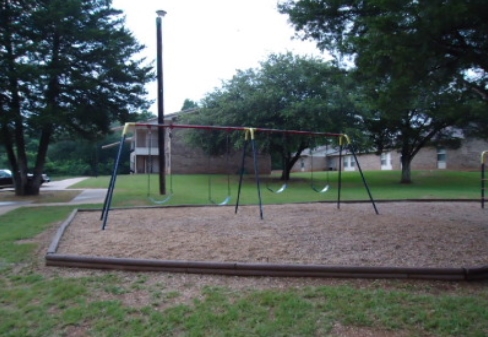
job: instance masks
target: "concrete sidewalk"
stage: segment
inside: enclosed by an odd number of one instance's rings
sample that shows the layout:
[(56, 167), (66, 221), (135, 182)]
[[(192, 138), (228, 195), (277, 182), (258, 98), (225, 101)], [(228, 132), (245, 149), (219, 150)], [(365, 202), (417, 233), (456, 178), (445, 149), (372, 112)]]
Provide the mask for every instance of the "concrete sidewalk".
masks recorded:
[(68, 203), (71, 204), (93, 204), (102, 203), (104, 202), (107, 191), (107, 189), (84, 189), (81, 193)]
[(47, 183), (44, 183), (41, 187), (41, 191), (46, 190), (62, 190), (67, 189), (71, 186), (75, 184), (84, 180), (88, 179), (88, 177), (81, 177), (77, 178), (73, 178), (56, 181), (52, 181)]
[[(79, 190), (82, 192), (69, 202), (59, 203), (34, 204), (30, 202), (18, 202), (12, 201), (0, 202), (0, 215), (4, 214), (20, 207), (54, 206), (65, 205), (88, 204), (103, 204), (108, 189), (70, 189), (72, 190)], [(78, 178), (74, 178), (57, 181), (53, 181), (42, 185), (40, 193), (42, 194), (42, 191), (56, 191), (69, 189), (69, 187), (83, 180), (87, 179), (87, 177), (82, 177)]]

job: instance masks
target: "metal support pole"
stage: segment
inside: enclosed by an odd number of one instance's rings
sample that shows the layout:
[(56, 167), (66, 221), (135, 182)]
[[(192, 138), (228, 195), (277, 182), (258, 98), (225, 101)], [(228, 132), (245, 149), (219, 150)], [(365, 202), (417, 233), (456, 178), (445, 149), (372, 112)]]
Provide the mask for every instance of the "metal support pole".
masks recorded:
[(247, 138), (244, 143), (242, 159), (241, 164), (240, 174), (238, 188), (237, 196), (236, 201), (235, 210), (235, 214), (237, 214), (239, 205), (241, 189), (242, 185), (243, 178), (245, 167), (245, 159), (248, 142)]
[(126, 137), (126, 132), (127, 124), (120, 141), (119, 148), (115, 162), (111, 179), (104, 202), (102, 211), (101, 220), (103, 220), (102, 230), (105, 230), (108, 218), (108, 213), (110, 209), (111, 204), (116, 181), (119, 164), (125, 141)]
[(258, 195), (260, 215), (260, 219), (263, 220), (263, 211), (261, 193), (260, 187), (259, 168), (258, 164), (257, 153), (254, 136), (255, 129), (250, 128), (245, 130), (245, 141), (243, 150), (243, 154), (242, 158), (240, 175), (236, 202), (235, 209), (235, 213), (237, 213), (240, 199), (240, 195), (245, 166), (245, 159), (247, 147), (250, 141), (251, 143), (251, 147), (253, 155), (253, 159), (255, 174), (256, 186)]
[(485, 165), (482, 161), (481, 166), (481, 208), (484, 208), (485, 194)]
[(340, 138), (339, 153), (338, 172), (338, 190), (337, 205), (337, 209), (340, 209), (341, 199), (342, 179), (342, 154), (343, 151), (342, 138)]
[(364, 175), (357, 157), (352, 145), (350, 143), (349, 145), (349, 149), (351, 153), (358, 168), (358, 170), (361, 176), (363, 183), (376, 214), (378, 215), (379, 213), (374, 200), (372, 196), (371, 192), (367, 183)]
[(252, 148), (254, 161), (255, 177), (259, 203), (260, 217), (261, 220), (263, 220), (263, 209), (262, 202), (260, 185), (259, 170), (258, 163), (257, 154), (254, 136), (252, 136), (251, 141)]
[(481, 154), (481, 206), (482, 210), (484, 208), (485, 200), (485, 188), (486, 184), (485, 171), (485, 155), (488, 154), (488, 151), (483, 151)]
[[(157, 33), (157, 83), (158, 87), (157, 90), (158, 124), (164, 124), (164, 98), (163, 75), (163, 56), (162, 33), (162, 19), (166, 14), (166, 12), (162, 10), (158, 10), (157, 13), (156, 23)], [(159, 126), (158, 131), (158, 145), (159, 153), (158, 151), (159, 165), (159, 183), (160, 194), (162, 195), (166, 194), (166, 186), (165, 175), (166, 171), (165, 152), (165, 128)]]

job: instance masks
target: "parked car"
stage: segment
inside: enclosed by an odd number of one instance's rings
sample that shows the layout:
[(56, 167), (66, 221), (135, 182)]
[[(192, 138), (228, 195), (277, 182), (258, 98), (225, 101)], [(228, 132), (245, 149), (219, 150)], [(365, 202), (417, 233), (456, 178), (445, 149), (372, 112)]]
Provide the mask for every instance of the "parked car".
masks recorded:
[[(13, 176), (11, 171), (7, 169), (0, 169), (0, 189), (5, 188), (12, 188), (14, 187), (14, 183)], [(50, 178), (46, 174), (42, 174), (42, 176), (41, 185), (46, 182), (50, 182)], [(33, 174), (28, 174), (28, 179), (32, 179), (33, 178)]]

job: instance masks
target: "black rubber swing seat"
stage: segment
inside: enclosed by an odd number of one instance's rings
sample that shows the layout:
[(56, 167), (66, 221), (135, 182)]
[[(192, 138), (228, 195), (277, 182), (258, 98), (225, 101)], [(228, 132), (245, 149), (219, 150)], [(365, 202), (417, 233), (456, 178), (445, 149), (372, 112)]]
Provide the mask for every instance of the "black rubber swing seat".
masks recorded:
[(270, 187), (267, 184), (266, 188), (270, 191), (274, 193), (281, 193), (285, 191), (288, 187), (288, 184), (286, 183), (282, 185), (279, 189), (275, 190)]
[(311, 186), (314, 191), (318, 193), (324, 193), (328, 191), (330, 186), (328, 184), (321, 189), (317, 188), (318, 187), (311, 185), (313, 186)]
[(209, 199), (209, 200), (212, 204), (220, 206), (224, 206), (228, 204), (231, 200), (231, 196), (227, 196), (222, 202), (217, 202), (211, 199)]
[(171, 193), (167, 195), (167, 197), (161, 200), (158, 200), (150, 196), (148, 196), (148, 198), (152, 203), (160, 205), (164, 204), (170, 201), (173, 196), (173, 193)]

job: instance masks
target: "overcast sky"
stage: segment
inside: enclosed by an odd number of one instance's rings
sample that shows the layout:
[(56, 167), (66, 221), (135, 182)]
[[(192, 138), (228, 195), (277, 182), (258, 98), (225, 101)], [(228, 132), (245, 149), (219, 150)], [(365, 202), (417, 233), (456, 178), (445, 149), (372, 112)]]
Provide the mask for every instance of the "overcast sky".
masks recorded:
[[(231, 79), (238, 69), (258, 68), (260, 62), (265, 60), (269, 54), (290, 51), (297, 54), (327, 57), (320, 53), (313, 43), (293, 39), (294, 31), (287, 21), (287, 16), (279, 14), (276, 8), (278, 0), (121, 0), (113, 0), (113, 6), (124, 11), (126, 15), (126, 25), (147, 48), (144, 54), (151, 62), (156, 60), (156, 10), (161, 9), (168, 13), (163, 19), (163, 61), (165, 114), (179, 111), (187, 98), (199, 102), (206, 94), (221, 86), (222, 81)], [(155, 100), (157, 96), (157, 83), (148, 84), (149, 98)], [(156, 103), (149, 109), (153, 114), (157, 114)]]

